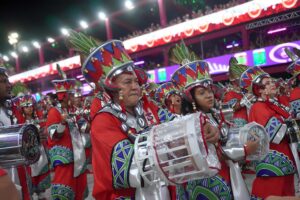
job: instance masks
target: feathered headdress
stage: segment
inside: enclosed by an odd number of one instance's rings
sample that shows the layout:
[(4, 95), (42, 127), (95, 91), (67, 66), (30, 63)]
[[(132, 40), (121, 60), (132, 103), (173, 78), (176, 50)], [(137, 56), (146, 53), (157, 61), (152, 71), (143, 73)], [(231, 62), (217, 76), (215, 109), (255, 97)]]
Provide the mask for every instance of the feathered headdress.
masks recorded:
[(235, 57), (231, 57), (229, 61), (229, 79), (230, 81), (239, 80), (241, 76), (241, 75), (248, 67), (246, 65), (238, 64), (238, 62), (236, 58)]
[(207, 87), (212, 84), (212, 80), (209, 73), (209, 66), (206, 61), (198, 60), (199, 59), (194, 52), (190, 51), (182, 41), (181, 44), (174, 47), (176, 48), (171, 49), (172, 52), (171, 57), (173, 61), (180, 62), (182, 66), (174, 72), (171, 78), (172, 82), (174, 83), (176, 87), (180, 88), (186, 96), (191, 103), (193, 101), (192, 97), (190, 93), (191, 89), (197, 86)]
[(58, 97), (58, 98), (60, 101), (63, 97), (64, 99), (64, 93), (68, 92), (72, 92), (74, 90), (75, 84), (75, 79), (68, 79), (66, 73), (62, 70), (58, 64), (56, 65), (59, 76), (63, 79), (59, 80), (52, 80), (51, 82), (53, 83), (57, 94), (59, 94)]
[(171, 48), (169, 52), (169, 59), (174, 63), (182, 65), (182, 66), (189, 63), (200, 59), (195, 53), (188, 49), (188, 48), (182, 40), (180, 44), (176, 44), (175, 47)]
[(85, 56), (87, 56), (96, 48), (101, 44), (102, 44), (102, 42), (90, 36), (88, 36), (83, 33), (74, 31), (75, 30), (69, 30), (69, 35), (66, 42), (67, 47), (72, 49), (76, 51)]
[(17, 82), (13, 85), (12, 90), (12, 95), (15, 96), (22, 96), (28, 93), (29, 91), (27, 87), (24, 83), (20, 82)]

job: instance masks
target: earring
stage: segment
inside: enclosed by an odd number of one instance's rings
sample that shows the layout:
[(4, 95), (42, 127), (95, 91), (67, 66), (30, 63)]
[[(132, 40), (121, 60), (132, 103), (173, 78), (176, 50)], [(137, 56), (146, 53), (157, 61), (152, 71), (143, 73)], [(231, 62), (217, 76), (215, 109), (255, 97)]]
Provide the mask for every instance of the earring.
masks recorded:
[(193, 111), (196, 111), (197, 107), (196, 109), (196, 105), (194, 101), (193, 103), (192, 101)]
[(143, 95), (147, 95), (147, 92), (145, 88), (143, 86), (142, 93)]
[(123, 94), (121, 89), (119, 92), (119, 99), (120, 101), (124, 99)]

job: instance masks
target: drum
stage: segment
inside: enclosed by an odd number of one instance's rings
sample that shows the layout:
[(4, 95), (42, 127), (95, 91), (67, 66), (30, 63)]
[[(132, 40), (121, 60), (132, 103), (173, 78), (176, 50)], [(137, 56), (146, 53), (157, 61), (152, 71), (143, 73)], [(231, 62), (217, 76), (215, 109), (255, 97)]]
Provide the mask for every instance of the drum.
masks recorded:
[(38, 161), (40, 154), (39, 146), (40, 144), (38, 129), (32, 124), (28, 124), (26, 125), (17, 125), (0, 127), (0, 166), (3, 168), (9, 168), (21, 165), (27, 165), (32, 164)]
[(264, 127), (259, 124), (255, 122), (253, 122), (246, 124), (244, 127), (240, 128), (239, 133), (239, 140), (242, 145), (243, 145), (248, 141), (260, 140), (259, 141), (259, 146), (254, 154), (248, 155), (246, 159), (251, 161), (252, 160), (256, 160), (258, 161), (264, 159), (267, 154), (268, 154), (269, 150), (269, 140), (270, 142), (269, 136), (266, 131)]
[(144, 180), (149, 184), (157, 183), (159, 181), (163, 181), (171, 185), (184, 183), (188, 181), (210, 177), (216, 175), (220, 169), (220, 165), (214, 145), (205, 142), (203, 135), (204, 116), (200, 113), (193, 114), (178, 118), (173, 121), (155, 126), (149, 131), (136, 137), (135, 144), (135, 152), (134, 159)]

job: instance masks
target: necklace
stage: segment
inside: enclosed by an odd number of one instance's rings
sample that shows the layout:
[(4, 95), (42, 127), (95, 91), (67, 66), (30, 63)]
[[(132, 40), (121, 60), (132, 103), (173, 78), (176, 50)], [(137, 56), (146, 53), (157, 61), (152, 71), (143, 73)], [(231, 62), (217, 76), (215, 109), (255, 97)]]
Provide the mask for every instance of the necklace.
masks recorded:
[[(122, 112), (122, 108), (119, 104), (115, 103), (109, 103), (109, 105), (111, 108), (116, 114), (115, 116), (121, 121), (121, 127), (122, 131), (128, 134), (129, 138), (133, 139), (133, 140), (135, 139), (135, 135), (131, 132), (130, 128), (134, 128), (135, 127), (131, 127), (131, 126), (129, 123), (128, 117), (126, 113)], [(144, 111), (141, 102), (138, 102), (137, 106), (135, 106), (134, 111), (137, 124), (138, 128), (135, 128), (135, 129), (139, 130), (138, 129), (142, 130), (146, 128), (146, 121), (144, 117)]]

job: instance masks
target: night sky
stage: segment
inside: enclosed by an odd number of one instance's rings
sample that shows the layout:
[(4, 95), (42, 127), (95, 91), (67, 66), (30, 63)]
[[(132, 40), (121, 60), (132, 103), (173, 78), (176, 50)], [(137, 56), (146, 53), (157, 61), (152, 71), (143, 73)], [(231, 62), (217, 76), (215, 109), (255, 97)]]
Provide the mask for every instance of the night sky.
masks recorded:
[[(113, 34), (113, 38), (118, 39), (127, 35), (137, 30), (143, 30), (150, 27), (151, 23), (160, 24), (159, 12), (157, 0), (131, 0), (135, 4), (139, 4), (134, 10), (126, 10), (124, 7), (125, 0), (39, 0), (0, 0), (0, 54), (7, 54), (14, 49), (8, 42), (8, 34), (13, 31), (18, 32), (21, 37), (20, 40), (22, 43), (32, 47), (31, 42), (35, 40), (46, 43), (46, 38), (50, 36), (56, 38), (62, 35), (60, 31), (61, 27), (76, 29), (80, 28), (79, 21), (84, 20), (93, 25), (84, 32), (104, 42), (106, 39), (105, 23), (98, 18), (98, 12), (103, 11), (110, 16), (111, 27)], [(167, 14), (167, 20), (169, 21), (179, 16), (183, 16), (187, 13), (191, 13), (191, 7), (179, 5), (176, 0), (164, 0)], [(59, 46), (65, 46), (61, 39)], [(205, 2), (215, 2), (220, 0), (211, 0)], [(22, 55), (29, 57), (32, 55)]]
[[(21, 41), (26, 41), (31, 42), (32, 40), (45, 41), (47, 36), (57, 37), (61, 35), (60, 28), (64, 26), (71, 28), (79, 28), (79, 20), (83, 19), (89, 23), (94, 22), (94, 26), (88, 29), (87, 33), (105, 41), (106, 35), (104, 23), (98, 19), (98, 12), (102, 10), (106, 12), (106, 14), (111, 14), (119, 10), (124, 9), (124, 0), (48, 0), (42, 0), (38, 1), (30, 0), (1, 0), (0, 5), (1, 9), (0, 14), (0, 53), (3, 54), (12, 49), (8, 41), (7, 37), (10, 32), (15, 31), (21, 35)], [(111, 22), (114, 37), (118, 37), (123, 36), (135, 30), (146, 28), (151, 21), (159, 23), (159, 19), (156, 0), (146, 0), (144, 5), (136, 9), (132, 10), (113, 18)], [(136, 0), (132, 2), (141, 2), (144, 0)]]

